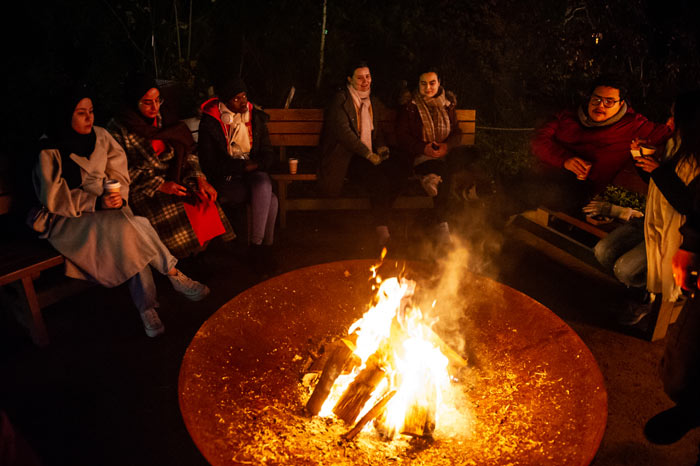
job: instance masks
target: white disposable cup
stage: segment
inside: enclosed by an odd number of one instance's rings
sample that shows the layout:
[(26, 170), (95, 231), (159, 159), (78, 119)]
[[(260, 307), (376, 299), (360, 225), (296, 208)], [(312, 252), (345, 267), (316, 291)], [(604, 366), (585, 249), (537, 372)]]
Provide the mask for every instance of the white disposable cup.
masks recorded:
[(106, 180), (104, 183), (104, 190), (109, 193), (120, 192), (121, 185), (119, 181), (118, 180), (110, 179), (111, 180)]
[(289, 173), (291, 174), (295, 174), (297, 173), (298, 163), (298, 159), (294, 158), (290, 158), (289, 160), (288, 158), (289, 168)]
[(656, 148), (651, 146), (641, 146), (641, 154), (645, 156), (654, 154), (656, 152)]
[(630, 152), (633, 158), (637, 158), (641, 156), (641, 152), (640, 149), (630, 149)]

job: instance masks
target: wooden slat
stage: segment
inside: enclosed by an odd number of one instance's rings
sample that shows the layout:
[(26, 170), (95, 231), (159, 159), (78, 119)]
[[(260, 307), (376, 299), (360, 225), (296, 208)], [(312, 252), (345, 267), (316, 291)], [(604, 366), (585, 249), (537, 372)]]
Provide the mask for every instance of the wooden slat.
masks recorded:
[(460, 144), (465, 145), (474, 145), (475, 141), (475, 134), (462, 134), (460, 141)]
[(318, 121), (310, 122), (288, 121), (271, 121), (268, 122), (268, 130), (270, 134), (318, 134), (321, 132), (322, 122)]
[(278, 173), (276, 174), (270, 174), (271, 178), (275, 180), (298, 181), (313, 181), (317, 180), (317, 174), (305, 173), (290, 174), (282, 173)]
[(458, 121), (475, 121), (475, 117), (476, 111), (475, 109), (457, 109), (456, 112), (456, 116)]
[(320, 139), (320, 134), (270, 134), (271, 146), (317, 146)]
[(475, 122), (459, 122), (459, 127), (461, 130), (463, 134), (468, 134), (477, 132), (476, 131), (476, 127)]
[(55, 266), (62, 264), (64, 260), (63, 256), (57, 253), (57, 255), (33, 264), (21, 268), (8, 273), (0, 277), (0, 286), (5, 285), (29, 276)]
[(323, 121), (323, 109), (270, 109), (268, 108), (263, 110), (269, 115), (271, 120), (278, 121)]

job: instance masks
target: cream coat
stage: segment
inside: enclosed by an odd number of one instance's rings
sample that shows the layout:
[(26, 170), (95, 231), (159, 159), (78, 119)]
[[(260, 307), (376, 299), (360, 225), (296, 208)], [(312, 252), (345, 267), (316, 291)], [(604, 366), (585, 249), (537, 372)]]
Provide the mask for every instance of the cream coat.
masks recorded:
[(56, 217), (50, 228), (43, 236), (66, 258), (66, 275), (74, 278), (89, 279), (109, 287), (117, 286), (138, 273), (150, 264), (162, 273), (167, 273), (177, 262), (162, 243), (146, 218), (134, 216), (129, 207), (125, 205), (122, 209), (101, 210), (95, 209), (103, 192), (104, 179), (115, 179), (120, 181), (122, 198), (128, 202), (129, 184), (126, 155), (110, 134), (102, 128), (95, 126), (96, 142), (94, 151), (87, 159), (70, 153), (70, 158), (81, 167), (82, 183), (79, 188), (70, 189), (62, 176), (61, 158), (57, 149), (41, 151), (34, 175), (34, 186), (40, 201)]
[[(650, 180), (646, 206), (645, 221), (645, 237), (647, 257), (647, 289), (653, 293), (661, 293), (664, 301), (676, 301), (682, 292), (675, 284), (671, 264), (672, 258), (682, 242), (682, 236), (679, 231), (685, 220), (685, 216), (676, 211), (661, 192), (653, 180)], [(687, 185), (700, 173), (700, 169), (690, 158), (676, 166), (676, 172), (680, 179)], [(666, 155), (667, 159), (676, 152), (677, 145), (672, 138), (667, 142)]]

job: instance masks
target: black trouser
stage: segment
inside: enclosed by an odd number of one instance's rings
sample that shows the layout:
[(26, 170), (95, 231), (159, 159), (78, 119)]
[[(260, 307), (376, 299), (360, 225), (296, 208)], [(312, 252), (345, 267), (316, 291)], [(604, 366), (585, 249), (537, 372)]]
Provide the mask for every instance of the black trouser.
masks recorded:
[(433, 199), (433, 210), (434, 220), (436, 224), (442, 223), (447, 221), (448, 202), (451, 190), (451, 173), (448, 162), (443, 159), (436, 159), (434, 160), (428, 160), (419, 164), (414, 167), (414, 171), (417, 175), (422, 176), (430, 174), (435, 174), (441, 177), (442, 181), (438, 186), (438, 190), (437, 194)]
[(661, 363), (660, 372), (665, 391), (673, 401), (700, 416), (700, 292), (696, 292), (696, 297), (688, 300), (681, 312), (676, 323), (671, 328), (668, 335), (664, 353)]
[(369, 194), (375, 226), (387, 225), (388, 217), (391, 211), (391, 207), (405, 185), (409, 173), (403, 160), (397, 157), (391, 157), (380, 164), (376, 166), (363, 157), (353, 156), (348, 167), (347, 174), (348, 179), (365, 187)]

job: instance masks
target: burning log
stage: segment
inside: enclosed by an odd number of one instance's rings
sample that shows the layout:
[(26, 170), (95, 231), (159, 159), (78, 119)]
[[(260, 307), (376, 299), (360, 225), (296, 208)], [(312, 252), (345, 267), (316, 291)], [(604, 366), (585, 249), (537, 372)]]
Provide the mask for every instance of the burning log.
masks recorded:
[(432, 437), (436, 424), (436, 413), (438, 400), (439, 396), (437, 391), (438, 389), (435, 384), (428, 381), (424, 392), (414, 398), (412, 402), (408, 407), (404, 419), (404, 424), (401, 433), (405, 435), (410, 435), (416, 437)]
[(427, 329), (427, 337), (434, 345), (438, 347), (443, 354), (448, 358), (450, 364), (458, 368), (462, 368), (467, 366), (467, 360), (461, 356), (446, 343), (431, 329)]
[(378, 385), (385, 376), (385, 372), (380, 366), (376, 357), (372, 356), (368, 360), (365, 367), (350, 384), (334, 407), (333, 411), (336, 416), (349, 424), (355, 422), (364, 405), (370, 398), (372, 394)]
[(351, 440), (363, 429), (366, 424), (382, 413), (388, 403), (396, 393), (396, 390), (392, 390), (384, 395), (356, 424), (348, 433), (344, 436), (346, 440)]
[(347, 367), (357, 363), (357, 358), (353, 358), (354, 344), (349, 340), (345, 339), (341, 339), (337, 344), (326, 363), (321, 376), (306, 406), (307, 412), (313, 416), (318, 414), (328, 396), (335, 381), (338, 377)]

